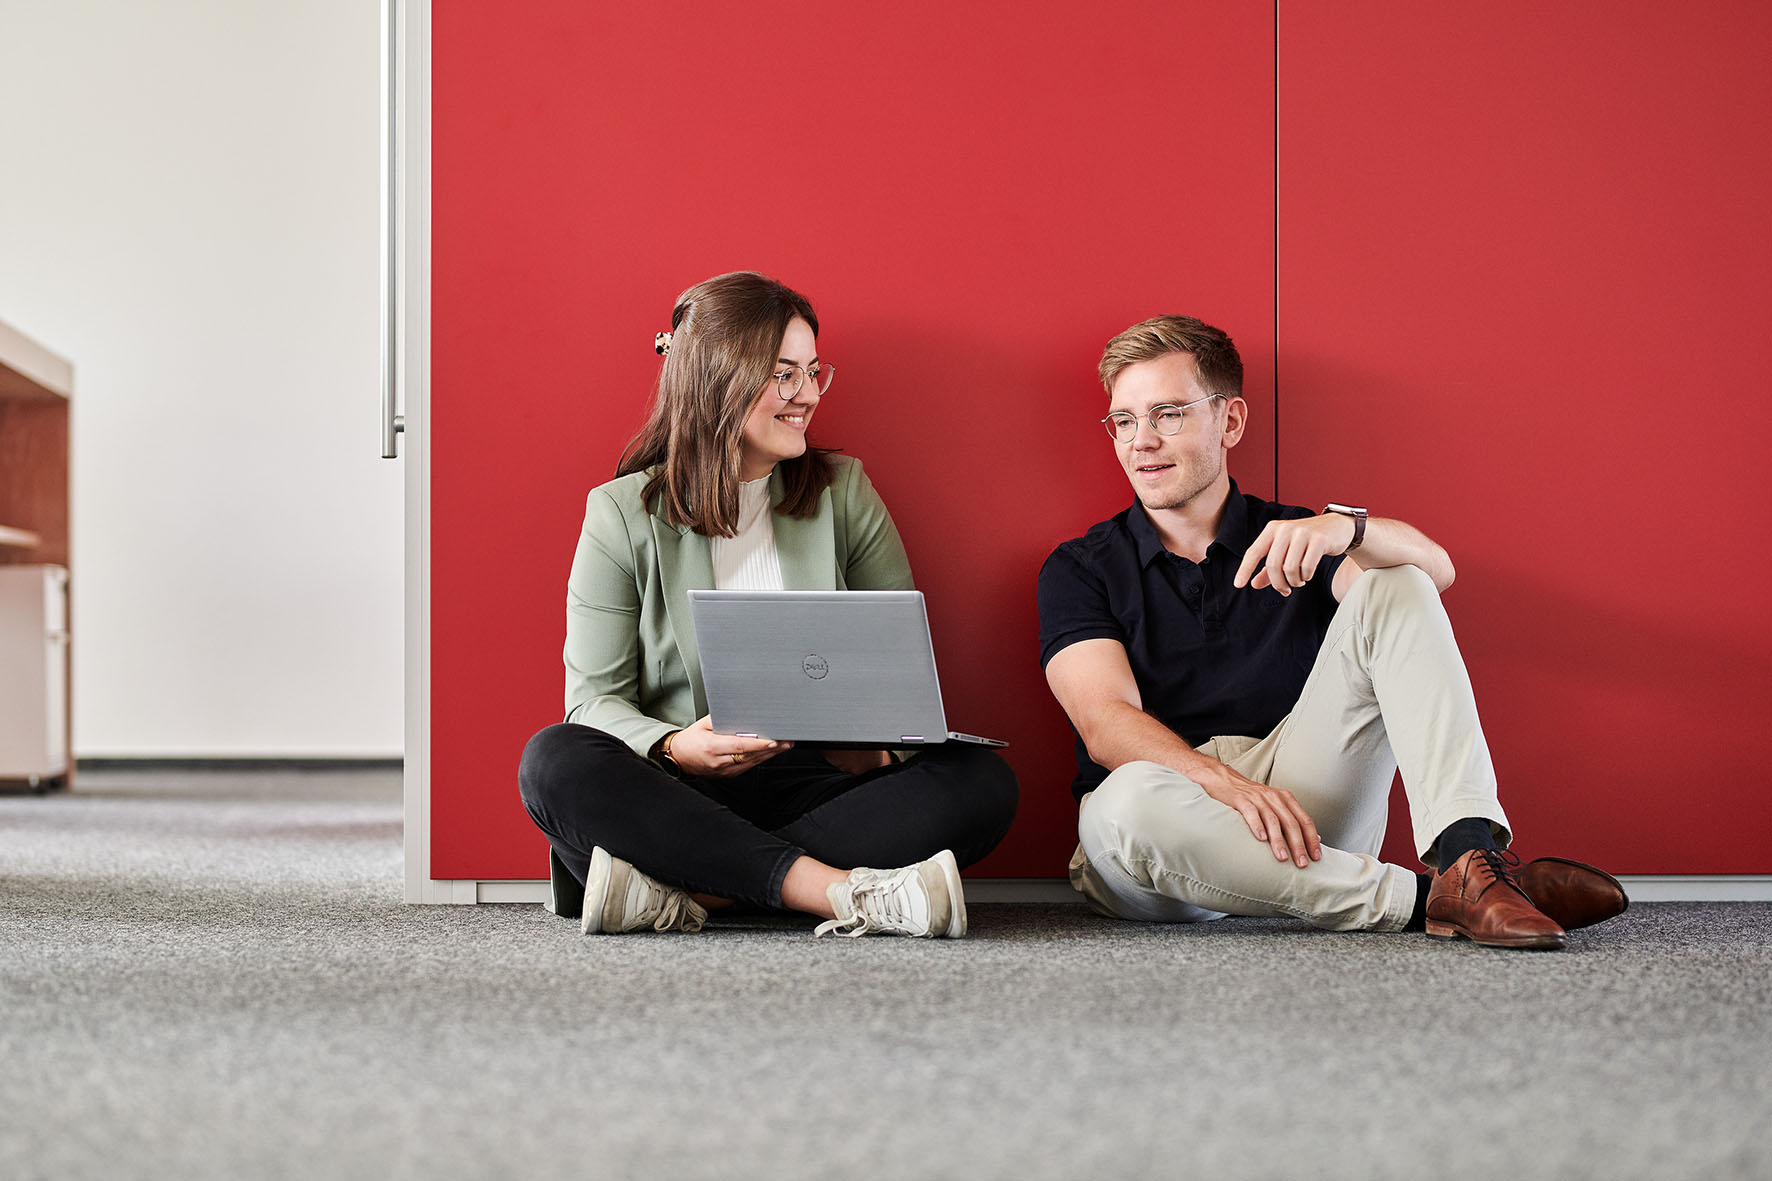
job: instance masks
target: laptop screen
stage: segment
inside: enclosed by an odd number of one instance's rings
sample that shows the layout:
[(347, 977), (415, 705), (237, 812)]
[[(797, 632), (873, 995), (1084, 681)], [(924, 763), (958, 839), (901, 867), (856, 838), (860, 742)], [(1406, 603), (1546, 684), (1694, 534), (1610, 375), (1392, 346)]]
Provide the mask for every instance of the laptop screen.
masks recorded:
[(749, 733), (791, 741), (899, 745), (912, 741), (942, 741), (948, 734), (922, 593), (914, 591), (690, 591), (691, 609), (713, 729), (723, 733)]

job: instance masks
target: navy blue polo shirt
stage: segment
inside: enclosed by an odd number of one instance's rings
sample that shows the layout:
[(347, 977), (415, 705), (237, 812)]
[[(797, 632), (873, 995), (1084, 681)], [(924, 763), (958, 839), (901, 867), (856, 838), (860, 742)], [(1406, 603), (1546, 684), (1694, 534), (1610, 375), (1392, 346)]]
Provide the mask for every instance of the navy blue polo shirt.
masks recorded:
[[(1168, 552), (1140, 503), (1059, 546), (1043, 564), (1038, 583), (1042, 667), (1067, 645), (1105, 637), (1123, 644), (1146, 711), (1195, 747), (1218, 735), (1266, 736), (1294, 707), (1337, 607), (1331, 586), (1342, 557), (1324, 558), (1311, 581), (1285, 598), (1272, 589), (1235, 588), (1231, 582), (1247, 550), (1270, 521), (1314, 516), (1314, 512), (1240, 493), (1233, 480), (1218, 533), (1200, 564)], [(1079, 799), (1107, 775), (1077, 740), (1078, 772), (1072, 791)]]

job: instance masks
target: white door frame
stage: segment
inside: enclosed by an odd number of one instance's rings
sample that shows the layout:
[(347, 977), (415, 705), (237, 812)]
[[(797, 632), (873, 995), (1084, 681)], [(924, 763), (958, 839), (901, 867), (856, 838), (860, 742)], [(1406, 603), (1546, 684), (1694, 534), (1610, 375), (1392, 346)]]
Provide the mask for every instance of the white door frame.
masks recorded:
[(430, 0), (383, 0), (384, 84), (394, 92), (387, 116), (392, 143), (390, 207), (397, 213), (388, 231), (394, 238), (393, 284), (397, 400), (403, 411), (404, 513), (404, 770), (403, 803), (405, 901), (412, 903), (477, 902), (476, 884), (431, 878), (430, 716), (431, 712), (429, 365), (430, 355)]
[(383, 0), (384, 85), (390, 87), (391, 205), (398, 214), (389, 230), (395, 244), (392, 266), (397, 401), (403, 411), (404, 510), (404, 692), (405, 696), (403, 801), (404, 897), (410, 903), (543, 902), (549, 893), (546, 880), (489, 881), (434, 878), (431, 869), (431, 773), (430, 448), (429, 421), (431, 309), (431, 0)]

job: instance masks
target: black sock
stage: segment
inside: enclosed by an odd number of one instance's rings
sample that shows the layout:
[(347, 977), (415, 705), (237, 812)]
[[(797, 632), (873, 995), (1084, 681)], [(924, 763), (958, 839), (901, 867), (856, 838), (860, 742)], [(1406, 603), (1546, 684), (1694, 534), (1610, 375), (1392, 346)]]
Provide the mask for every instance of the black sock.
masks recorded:
[(1411, 915), (1405, 926), (1404, 931), (1425, 931), (1426, 911), (1427, 901), (1433, 878), (1432, 874), (1417, 874), (1417, 892)]
[(1442, 832), (1435, 843), (1438, 851), (1438, 869), (1441, 874), (1466, 853), (1474, 849), (1496, 850), (1490, 821), (1478, 818), (1466, 818), (1454, 822)]

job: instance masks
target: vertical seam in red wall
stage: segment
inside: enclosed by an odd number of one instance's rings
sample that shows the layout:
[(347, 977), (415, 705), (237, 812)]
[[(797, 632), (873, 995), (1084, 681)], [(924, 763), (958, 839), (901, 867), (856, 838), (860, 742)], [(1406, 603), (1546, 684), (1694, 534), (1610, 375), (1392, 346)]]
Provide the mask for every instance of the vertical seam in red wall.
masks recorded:
[(1280, 0), (1274, 0), (1273, 13), (1273, 304), (1272, 331), (1272, 369), (1274, 390), (1272, 404), (1272, 460), (1273, 500), (1279, 503), (1280, 458), (1279, 306), (1280, 260), (1279, 157), (1280, 79), (1279, 66)]

